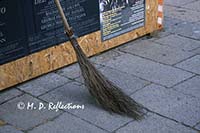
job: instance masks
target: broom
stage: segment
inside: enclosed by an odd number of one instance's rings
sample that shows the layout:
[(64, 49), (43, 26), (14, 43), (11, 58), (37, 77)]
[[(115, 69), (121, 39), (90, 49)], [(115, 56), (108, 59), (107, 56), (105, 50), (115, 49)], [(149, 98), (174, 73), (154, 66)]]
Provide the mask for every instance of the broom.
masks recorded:
[(122, 115), (126, 115), (138, 120), (142, 118), (144, 113), (143, 112), (143, 107), (124, 93), (122, 92), (120, 88), (116, 86), (97, 70), (89, 60), (80, 47), (76, 38), (73, 33), (72, 29), (69, 25), (65, 16), (59, 0), (55, 0), (56, 5), (61, 16), (62, 20), (64, 24), (66, 34), (68, 37), (76, 53), (77, 59), (80, 66), (81, 72), (84, 79), (85, 84), (89, 91), (91, 95), (95, 98), (96, 102), (100, 104), (103, 108), (111, 113), (114, 112)]

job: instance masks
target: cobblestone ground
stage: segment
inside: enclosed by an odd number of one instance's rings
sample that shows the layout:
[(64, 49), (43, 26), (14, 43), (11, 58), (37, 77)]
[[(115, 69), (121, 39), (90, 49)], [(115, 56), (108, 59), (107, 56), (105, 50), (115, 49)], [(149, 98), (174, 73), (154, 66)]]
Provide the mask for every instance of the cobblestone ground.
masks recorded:
[[(146, 36), (111, 50), (100, 55), (91, 58), (98, 69), (117, 85), (124, 89), (124, 92), (149, 109), (144, 119), (140, 121), (135, 121), (130, 118), (108, 113), (100, 108), (94, 101), (85, 87), (80, 73), (79, 66), (75, 64), (30, 81), (23, 84), (4, 91), (0, 92), (0, 133), (21, 133), (25, 132), (36, 133), (106, 133), (114, 132), (119, 133), (196, 133), (200, 132), (200, 7), (200, 0), (165, 0), (165, 29), (154, 36)], [(38, 107), (47, 106), (51, 102), (56, 103), (60, 101), (64, 104), (71, 103), (80, 105), (84, 105), (84, 109), (74, 110), (54, 110), (42, 109), (40, 110), (32, 108), (32, 103)], [(26, 108), (29, 103), (28, 109), (23, 109), (25, 103)]]

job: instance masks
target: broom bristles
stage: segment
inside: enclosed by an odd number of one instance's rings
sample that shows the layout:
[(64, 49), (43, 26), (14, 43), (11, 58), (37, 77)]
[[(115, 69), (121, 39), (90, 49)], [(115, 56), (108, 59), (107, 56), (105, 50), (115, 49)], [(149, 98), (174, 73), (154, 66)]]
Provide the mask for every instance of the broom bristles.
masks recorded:
[(143, 106), (139, 104), (127, 95), (121, 91), (120, 87), (115, 86), (113, 82), (109, 81), (101, 72), (96, 69), (86, 56), (78, 44), (77, 40), (75, 38), (71, 38), (70, 40), (75, 50), (77, 57), (77, 58), (86, 86), (91, 94), (100, 105), (105, 109), (110, 112), (114, 112), (120, 114), (129, 116), (137, 120), (139, 120), (144, 117), (142, 116), (144, 115), (143, 110)]

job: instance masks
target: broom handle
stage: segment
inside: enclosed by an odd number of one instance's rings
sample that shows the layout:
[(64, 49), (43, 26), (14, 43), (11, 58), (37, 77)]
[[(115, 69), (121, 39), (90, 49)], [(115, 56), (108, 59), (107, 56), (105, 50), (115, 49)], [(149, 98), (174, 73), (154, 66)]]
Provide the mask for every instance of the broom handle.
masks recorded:
[(61, 5), (59, 0), (55, 0), (56, 5), (61, 16), (63, 23), (64, 23), (65, 31), (68, 35), (69, 37), (73, 36), (73, 32), (71, 27), (70, 27), (68, 22), (66, 18)]

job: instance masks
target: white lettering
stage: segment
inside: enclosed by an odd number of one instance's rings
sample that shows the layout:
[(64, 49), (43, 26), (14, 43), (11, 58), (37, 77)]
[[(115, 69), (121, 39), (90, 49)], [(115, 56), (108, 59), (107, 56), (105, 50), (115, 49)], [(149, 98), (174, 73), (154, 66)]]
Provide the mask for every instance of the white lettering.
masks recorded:
[(27, 106), (27, 110), (33, 110), (34, 108), (34, 103), (32, 103), (28, 102)]
[(43, 109), (44, 108), (44, 104), (40, 102), (39, 105), (39, 110)]
[(34, 4), (36, 5), (41, 4), (46, 2), (46, 0), (34, 0)]
[(5, 14), (6, 12), (6, 7), (0, 7), (0, 14)]

